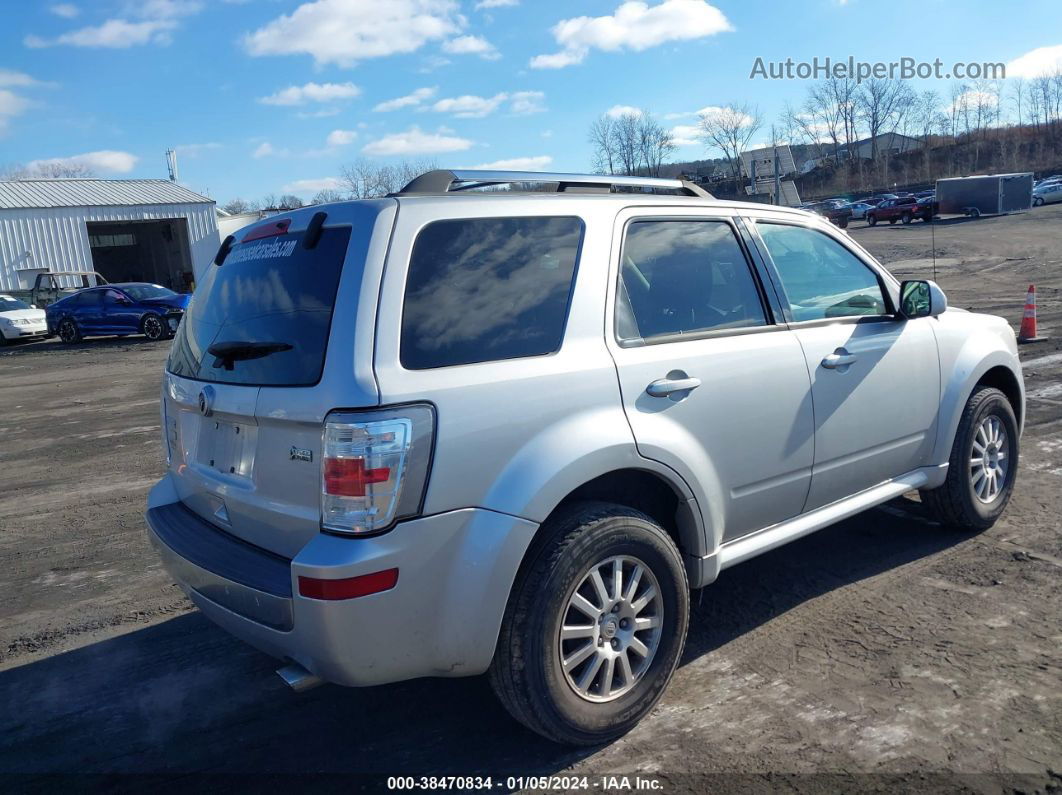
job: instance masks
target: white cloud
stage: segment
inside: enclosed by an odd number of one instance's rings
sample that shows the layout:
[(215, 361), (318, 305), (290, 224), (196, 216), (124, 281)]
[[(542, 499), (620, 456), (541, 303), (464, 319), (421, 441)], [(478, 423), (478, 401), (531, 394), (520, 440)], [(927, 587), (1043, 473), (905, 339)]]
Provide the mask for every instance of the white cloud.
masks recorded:
[(41, 82), (27, 74), (5, 69), (0, 69), (0, 87), (30, 87), (42, 84)]
[(262, 104), (285, 106), (303, 105), (309, 102), (315, 102), (322, 103), (357, 97), (361, 92), (360, 88), (349, 82), (339, 84), (335, 83), (325, 83), (321, 84), (310, 82), (300, 86), (292, 85), (258, 100)]
[(91, 26), (65, 33), (53, 39), (47, 39), (31, 34), (24, 37), (24, 44), (31, 48), (40, 48), (63, 45), (92, 48), (113, 48), (118, 49), (151, 43), (160, 44), (169, 44), (169, 32), (177, 27), (177, 23), (169, 19), (156, 19), (133, 23), (123, 19), (110, 19), (97, 26)]
[(534, 56), (530, 63), (532, 68), (557, 69), (582, 62), (592, 49), (611, 51), (628, 50), (641, 51), (671, 41), (699, 39), (734, 29), (724, 14), (705, 0), (666, 0), (652, 7), (640, 0), (629, 0), (620, 5), (613, 15), (597, 17), (584, 16), (561, 20), (550, 30), (561, 49), (557, 53)]
[(503, 7), (509, 7), (519, 5), (519, 0), (480, 0), (474, 7), (476, 10)]
[(672, 141), (674, 145), (679, 147), (694, 146), (702, 146), (703, 142), (700, 137), (701, 132), (700, 127), (693, 125), (677, 125), (671, 128)]
[(510, 111), (516, 115), (526, 115), (545, 111), (546, 109), (543, 103), (545, 96), (544, 92), (538, 91), (520, 91), (512, 94), (510, 98)]
[(185, 144), (174, 147), (178, 154), (194, 158), (206, 151), (215, 150), (222, 148), (222, 144), (215, 142), (209, 142), (197, 144)]
[(324, 177), (326, 178), (296, 180), (285, 185), (282, 190), (287, 193), (304, 194), (309, 194), (316, 193), (323, 190), (339, 190), (344, 188), (344, 183), (339, 179), (335, 177)]
[(628, 105), (615, 105), (606, 111), (606, 115), (611, 118), (619, 118), (628, 115), (641, 116), (643, 112), (640, 108)]
[(477, 55), (487, 60), (497, 60), (502, 56), (491, 43), (482, 37), (471, 35), (465, 35), (444, 42), (442, 46), (443, 51), (454, 55), (469, 54)]
[(547, 155), (537, 156), (521, 157), (499, 160), (474, 166), (470, 168), (484, 170), (505, 170), (528, 171), (542, 171), (552, 164), (553, 158)]
[(1047, 46), (1034, 49), (1020, 56), (1006, 65), (1006, 74), (1008, 78), (1018, 77), (1029, 78), (1034, 78), (1048, 74), (1052, 74), (1057, 70), (1062, 70), (1062, 44), (1051, 46)]
[(390, 134), (369, 143), (362, 150), (363, 154), (379, 156), (400, 155), (426, 155), (468, 150), (474, 143), (470, 140), (450, 135), (441, 130), (436, 133), (426, 133), (416, 126), (404, 132)]
[(488, 98), (472, 95), (464, 95), (457, 97), (440, 99), (431, 106), (434, 112), (450, 113), (460, 118), (482, 118), (494, 112), (508, 97), (508, 93), (502, 92)]
[(526, 115), (544, 111), (545, 107), (543, 103), (545, 95), (542, 91), (521, 91), (512, 93), (501, 92), (491, 97), (481, 97), (477, 95), (465, 95), (437, 100), (430, 108), (433, 112), (449, 113), (459, 118), (482, 118), (498, 110), (508, 100), (509, 110), (513, 115)]
[(360, 60), (416, 51), (426, 43), (459, 33), (465, 22), (453, 0), (316, 0), (303, 3), (290, 14), (283, 15), (244, 37), (244, 47), (253, 56), (300, 54), (310, 54), (317, 63), (350, 66)]
[(343, 146), (348, 145), (354, 142), (358, 135), (357, 131), (349, 130), (344, 130), (338, 129), (333, 131), (328, 135), (326, 143), (330, 146)]
[(437, 91), (437, 87), (424, 87), (418, 89), (407, 95), (379, 103), (372, 110), (376, 112), (388, 112), (401, 109), (401, 108), (418, 106), (435, 95)]
[(297, 118), (304, 119), (326, 118), (338, 115), (342, 110), (336, 106), (315, 111), (300, 111), (295, 114)]
[(22, 114), (30, 105), (29, 101), (13, 92), (6, 89), (0, 89), (0, 134), (7, 128), (11, 118)]
[(69, 3), (59, 3), (51, 6), (49, 10), (54, 15), (67, 19), (72, 19), (78, 16), (81, 10), (76, 5)]
[(172, 19), (184, 16), (188, 16), (198, 13), (203, 7), (203, 3), (199, 0), (137, 0), (137, 2), (129, 4), (130, 12), (142, 18), (151, 19)]
[(285, 157), (289, 155), (289, 150), (285, 148), (277, 149), (270, 142), (266, 141), (261, 143), (252, 153), (252, 158), (259, 159), (266, 157)]
[(72, 156), (34, 160), (27, 164), (27, 170), (32, 171), (50, 166), (60, 165), (65, 166), (83, 166), (95, 172), (103, 174), (123, 174), (132, 171), (139, 158), (132, 154), (124, 151), (102, 150)]

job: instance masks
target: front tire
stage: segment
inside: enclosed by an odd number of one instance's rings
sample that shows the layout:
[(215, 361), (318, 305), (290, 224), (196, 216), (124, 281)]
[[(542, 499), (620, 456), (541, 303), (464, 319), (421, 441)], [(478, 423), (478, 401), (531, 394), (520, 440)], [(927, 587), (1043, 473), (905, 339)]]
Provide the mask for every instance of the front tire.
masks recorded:
[(867, 222), (869, 226), (875, 226), (877, 223), (877, 217), (874, 215), (868, 215), (867, 218)]
[(545, 525), (510, 595), (489, 676), (493, 689), (512, 716), (532, 730), (561, 744), (594, 745), (610, 742), (632, 729), (655, 705), (673, 675), (684, 645), (689, 616), (689, 590), (681, 555), (669, 535), (648, 516), (625, 506), (599, 502), (578, 504)]
[(148, 339), (152, 341), (158, 341), (166, 338), (167, 334), (167, 328), (165, 323), (161, 317), (154, 313), (150, 313), (145, 316), (141, 322), (141, 330)]
[(61, 341), (67, 344), (74, 344), (82, 340), (82, 334), (76, 322), (69, 318), (65, 318), (60, 323), (57, 330), (58, 335)]
[(965, 530), (983, 530), (992, 526), (1003, 512), (1011, 496), (1016, 478), (1019, 458), (1018, 426), (1013, 409), (1008, 399), (1000, 390), (990, 387), (980, 387), (968, 400), (959, 423), (950, 457), (947, 479), (941, 487), (920, 492), (922, 500), (932, 515), (944, 525)]

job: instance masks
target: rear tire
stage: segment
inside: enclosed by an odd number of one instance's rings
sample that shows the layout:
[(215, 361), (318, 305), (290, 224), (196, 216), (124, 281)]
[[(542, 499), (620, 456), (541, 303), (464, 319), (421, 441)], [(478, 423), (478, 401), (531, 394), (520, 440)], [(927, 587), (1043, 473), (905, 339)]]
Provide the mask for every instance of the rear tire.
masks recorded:
[(959, 423), (950, 457), (947, 478), (941, 487), (920, 492), (922, 501), (933, 517), (946, 526), (968, 530), (983, 530), (992, 526), (1005, 509), (1013, 490), (1019, 459), (1019, 448), (1017, 423), (1011, 403), (1000, 390), (990, 387), (979, 387), (968, 400)]
[[(610, 742), (632, 729), (655, 705), (676, 669), (685, 642), (689, 611), (689, 590), (681, 555), (669, 535), (648, 516), (625, 506), (595, 502), (578, 504), (543, 527), (510, 595), (489, 676), (493, 689), (511, 715), (532, 730), (556, 742), (573, 745), (595, 745)], [(615, 589), (615, 566), (620, 569), (620, 589)]]
[(58, 335), (61, 341), (67, 344), (74, 344), (80, 342), (83, 337), (81, 332), (75, 321), (69, 318), (65, 318), (60, 323), (57, 330)]
[(847, 228), (849, 224), (849, 220), (846, 218), (842, 218), (838, 223), (839, 228), (843, 229)]
[(1033, 206), (1041, 206), (1045, 203), (1043, 198), (1041, 197), (1035, 197), (1033, 200)]
[(912, 220), (912, 215), (909, 213), (904, 213), (901, 218), (902, 223), (906, 225), (910, 224)]

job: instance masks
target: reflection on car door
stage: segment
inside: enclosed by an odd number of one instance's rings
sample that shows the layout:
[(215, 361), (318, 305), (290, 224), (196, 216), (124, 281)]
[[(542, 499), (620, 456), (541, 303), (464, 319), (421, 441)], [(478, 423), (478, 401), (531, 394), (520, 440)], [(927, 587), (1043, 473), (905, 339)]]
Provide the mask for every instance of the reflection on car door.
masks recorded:
[(113, 289), (108, 289), (104, 293), (101, 317), (101, 331), (118, 334), (130, 334), (139, 332), (139, 316), (132, 301), (125, 294)]
[(932, 317), (907, 321), (892, 314), (892, 302), (877, 272), (835, 237), (815, 228), (763, 221), (757, 223), (759, 238), (767, 252), (811, 374), (815, 424), (814, 472), (805, 511), (812, 510), (928, 464), (934, 442), (939, 395), (939, 364)]
[(775, 320), (764, 304), (762, 289), (729, 218), (678, 217), (671, 207), (666, 218), (641, 209), (626, 211), (618, 217), (614, 250), (621, 250), (614, 327), (605, 334), (617, 366), (624, 408), (641, 455), (667, 464), (692, 484), (705, 522), (726, 541), (797, 515), (805, 502), (813, 459), (813, 425), (807, 368), (796, 335)]
[(98, 289), (84, 290), (78, 294), (73, 312), (77, 323), (82, 333), (88, 335), (99, 334), (103, 323), (102, 312), (102, 290)]

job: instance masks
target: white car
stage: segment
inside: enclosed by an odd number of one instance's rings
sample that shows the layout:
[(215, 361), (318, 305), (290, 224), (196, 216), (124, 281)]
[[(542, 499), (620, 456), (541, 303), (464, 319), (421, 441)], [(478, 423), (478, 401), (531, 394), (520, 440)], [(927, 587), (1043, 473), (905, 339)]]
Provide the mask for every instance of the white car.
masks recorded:
[(10, 295), (0, 294), (0, 344), (5, 344), (14, 340), (32, 338), (42, 338), (47, 336), (48, 330), (45, 312)]
[(1062, 182), (1055, 182), (1041, 184), (1033, 189), (1033, 196), (1032, 200), (1033, 206), (1039, 206), (1050, 203), (1062, 202)]
[(867, 211), (873, 208), (874, 205), (861, 202), (856, 202), (849, 205), (849, 207), (852, 211), (852, 220), (864, 219)]

